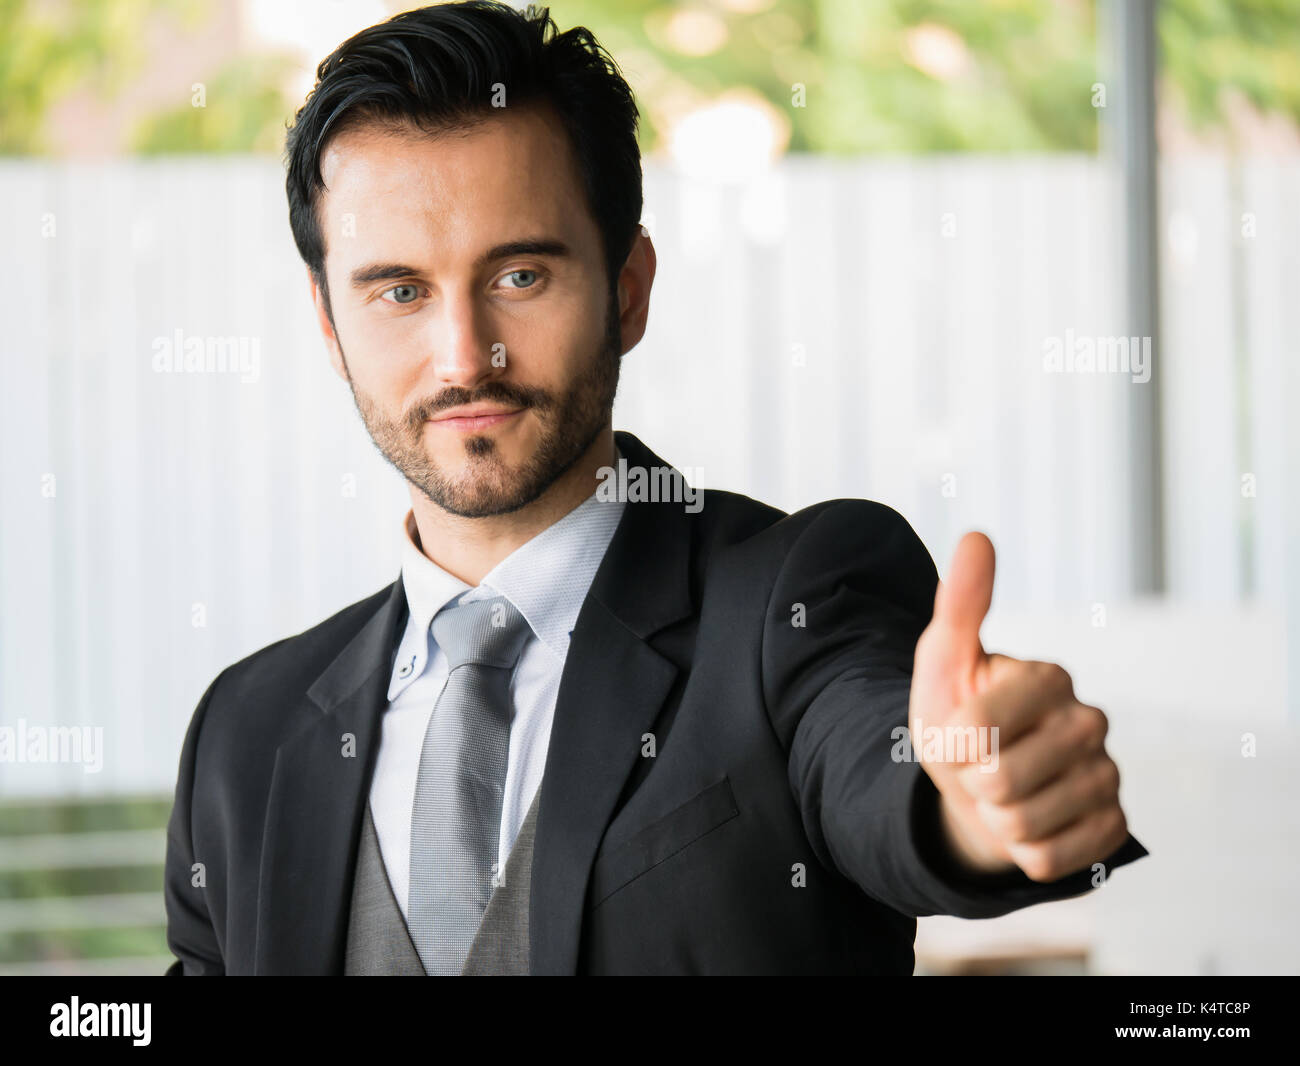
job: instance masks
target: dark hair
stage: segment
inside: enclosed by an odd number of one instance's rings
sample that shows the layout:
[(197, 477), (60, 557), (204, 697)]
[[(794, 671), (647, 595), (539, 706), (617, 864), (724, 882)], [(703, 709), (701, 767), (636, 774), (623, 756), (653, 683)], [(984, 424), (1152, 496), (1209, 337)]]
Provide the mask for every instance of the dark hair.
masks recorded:
[(587, 28), (577, 26), (560, 34), (546, 7), (529, 6), (523, 13), (493, 0), (468, 0), (405, 12), (353, 35), (318, 65), (316, 84), (288, 130), (286, 186), (293, 239), (330, 307), (324, 269), (325, 244), (315, 209), (323, 186), (319, 159), (329, 139), (345, 128), (369, 122), (410, 125), (432, 131), (469, 127), (499, 111), (492, 104), (496, 85), (504, 86), (508, 106), (549, 102), (566, 128), (591, 210), (602, 237), (607, 279), (613, 292), (619, 270), (631, 251), (642, 211), (642, 174), (636, 133), (638, 113), (631, 91), (612, 59)]

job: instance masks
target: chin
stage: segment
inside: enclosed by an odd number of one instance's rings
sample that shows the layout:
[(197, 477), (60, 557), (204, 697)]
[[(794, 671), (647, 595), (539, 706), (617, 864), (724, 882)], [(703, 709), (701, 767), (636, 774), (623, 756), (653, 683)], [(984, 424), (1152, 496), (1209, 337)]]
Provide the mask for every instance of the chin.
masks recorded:
[(504, 472), (517, 470), (527, 457), (523, 450), (516, 447), (507, 448), (498, 440), (492, 440), (490, 450), (479, 451), (485, 447), (482, 437), (473, 437), (457, 443), (452, 449), (446, 450), (446, 454), (431, 457), (448, 477), (459, 480), (475, 479), (483, 476), (486, 471)]

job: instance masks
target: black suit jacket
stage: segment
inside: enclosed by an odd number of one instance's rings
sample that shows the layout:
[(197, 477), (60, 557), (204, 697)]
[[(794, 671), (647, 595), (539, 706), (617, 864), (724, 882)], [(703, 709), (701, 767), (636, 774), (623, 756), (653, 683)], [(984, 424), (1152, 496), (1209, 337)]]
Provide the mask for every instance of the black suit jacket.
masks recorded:
[[(577, 619), (561, 680), (541, 789), (530, 897), (530, 968), (533, 973), (911, 974), (916, 915), (987, 917), (1089, 890), (1090, 870), (1044, 885), (1019, 874), (976, 881), (956, 876), (938, 848), (937, 793), (919, 764), (891, 759), (893, 728), (906, 725), (913, 647), (931, 612), (937, 576), (929, 554), (904, 518), (886, 506), (865, 500), (833, 500), (789, 515), (741, 495), (711, 489), (697, 514), (677, 502), (628, 503)], [(339, 974), (342, 970), (354, 869), (396, 643), (407, 614), (401, 579), (300, 635), (275, 643), (223, 671), (203, 695), (185, 737), (168, 837), (164, 885), (173, 974)], [(616, 434), (630, 466), (667, 466), (635, 437)], [(1131, 835), (1106, 866), (1122, 865), (1148, 853)]]

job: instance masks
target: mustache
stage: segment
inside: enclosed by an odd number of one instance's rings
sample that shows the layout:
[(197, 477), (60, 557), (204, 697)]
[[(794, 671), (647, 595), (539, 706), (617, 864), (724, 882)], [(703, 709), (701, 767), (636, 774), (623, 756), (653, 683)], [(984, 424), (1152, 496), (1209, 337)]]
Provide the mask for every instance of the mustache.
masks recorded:
[(472, 403), (496, 403), (513, 407), (545, 409), (553, 405), (554, 399), (546, 390), (497, 381), (492, 381), (474, 389), (451, 387), (434, 397), (412, 405), (405, 418), (406, 428), (413, 433), (418, 432), (424, 423), (444, 411)]

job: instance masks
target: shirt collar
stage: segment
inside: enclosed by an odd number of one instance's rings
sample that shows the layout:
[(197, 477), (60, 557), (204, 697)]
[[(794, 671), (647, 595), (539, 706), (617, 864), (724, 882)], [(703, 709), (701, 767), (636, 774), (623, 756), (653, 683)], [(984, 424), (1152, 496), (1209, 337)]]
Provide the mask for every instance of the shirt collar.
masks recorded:
[(504, 594), (526, 619), (536, 636), (554, 652), (561, 662), (565, 659), (576, 619), (625, 506), (624, 501), (601, 501), (594, 493), (573, 510), (502, 560), (484, 577), (480, 587), (487, 591), (471, 593), (467, 598)]
[(402, 524), (403, 534), (401, 547), (402, 563), (402, 580), (406, 595), (411, 625), (421, 630), (428, 630), (435, 615), (452, 600), (471, 588), (468, 584), (446, 571), (426, 557), (418, 546), (419, 536), (412, 511), (408, 510)]

